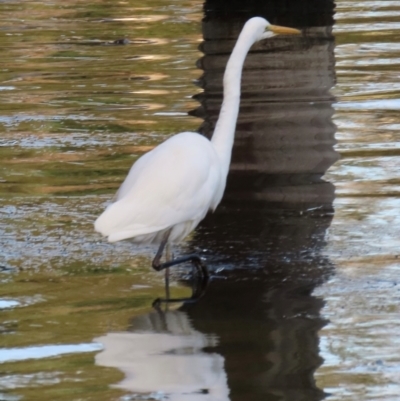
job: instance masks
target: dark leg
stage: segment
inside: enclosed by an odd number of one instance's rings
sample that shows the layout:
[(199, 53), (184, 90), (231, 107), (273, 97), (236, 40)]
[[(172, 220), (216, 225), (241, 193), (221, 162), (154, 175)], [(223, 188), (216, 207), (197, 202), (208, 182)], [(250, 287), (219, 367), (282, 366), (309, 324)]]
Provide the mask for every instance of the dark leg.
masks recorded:
[(198, 273), (197, 275), (197, 279), (192, 285), (192, 293), (191, 297), (187, 298), (170, 298), (168, 291), (166, 299), (160, 298), (156, 299), (153, 303), (154, 308), (158, 308), (161, 303), (184, 302), (194, 302), (203, 296), (207, 287), (209, 280), (209, 275), (207, 267), (203, 263), (198, 255), (190, 255), (174, 260), (170, 261), (160, 265), (159, 269), (167, 269), (171, 266), (188, 261), (191, 261), (196, 268)]
[(167, 231), (166, 231), (162, 240), (155, 256), (152, 262), (152, 266), (155, 270), (159, 271), (163, 269), (161, 266), (163, 266), (160, 261), (165, 247), (168, 241), (169, 236), (172, 230), (172, 228)]
[(168, 268), (172, 266), (176, 265), (189, 261), (191, 261), (196, 268), (197, 272), (201, 274), (201, 275), (205, 277), (209, 277), (209, 273), (207, 267), (202, 262), (200, 257), (196, 254), (193, 254), (185, 256), (163, 263), (160, 263), (156, 266), (155, 267), (154, 262), (156, 258), (153, 261), (153, 268), (154, 268), (158, 271)]
[[(169, 289), (170, 279), (169, 268), (166, 268), (165, 271), (165, 284), (166, 298), (167, 300), (170, 299), (170, 287)], [(166, 261), (169, 261), (173, 259), (172, 253), (171, 250), (171, 246), (167, 243), (165, 251), (166, 257)]]
[(201, 259), (197, 254), (193, 254), (185, 256), (175, 259), (161, 263), (161, 259), (164, 249), (167, 244), (169, 236), (172, 230), (172, 228), (166, 232), (158, 249), (155, 257), (152, 262), (152, 266), (155, 270), (160, 271), (164, 269), (168, 269), (169, 267), (183, 263), (189, 261), (191, 261), (196, 268), (197, 272), (203, 276), (209, 278), (209, 273), (207, 267), (202, 263)]
[[(202, 263), (201, 259), (198, 255), (194, 254), (189, 255), (175, 259), (168, 260), (164, 263), (161, 263), (161, 259), (164, 249), (167, 245), (168, 239), (172, 229), (171, 229), (165, 233), (165, 234), (154, 258), (152, 262), (152, 266), (156, 271), (166, 270), (165, 280), (166, 290), (166, 299), (158, 299), (154, 301), (153, 306), (158, 305), (162, 302), (170, 303), (171, 302), (193, 302), (200, 298), (204, 293), (209, 280), (209, 273), (207, 267)], [(198, 278), (194, 285), (192, 287), (192, 296), (188, 298), (171, 299), (169, 292), (169, 267), (183, 263), (188, 261), (191, 261), (197, 272)]]

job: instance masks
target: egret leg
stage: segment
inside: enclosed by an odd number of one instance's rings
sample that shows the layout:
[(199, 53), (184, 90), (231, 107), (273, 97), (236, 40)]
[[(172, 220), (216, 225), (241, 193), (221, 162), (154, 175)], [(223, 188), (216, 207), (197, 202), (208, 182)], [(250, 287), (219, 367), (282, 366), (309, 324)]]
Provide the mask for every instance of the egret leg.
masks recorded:
[(163, 269), (159, 267), (164, 265), (161, 263), (161, 259), (164, 249), (167, 244), (169, 236), (172, 230), (172, 228), (170, 228), (170, 229), (166, 231), (161, 242), (156, 254), (152, 262), (152, 266), (155, 270), (159, 271)]
[[(155, 270), (160, 271), (165, 269), (165, 289), (166, 297), (165, 299), (159, 298), (155, 300), (153, 304), (154, 306), (164, 302), (168, 303), (173, 302), (193, 302), (202, 297), (204, 293), (210, 278), (207, 267), (202, 261), (199, 255), (193, 254), (181, 257), (173, 260), (170, 248), (168, 245), (168, 239), (172, 229), (166, 231), (161, 241), (160, 245), (152, 262), (152, 265)], [(198, 275), (198, 279), (192, 287), (192, 296), (189, 298), (170, 298), (169, 283), (169, 267), (177, 265), (189, 261), (193, 263)], [(161, 263), (161, 258), (165, 248), (166, 248), (166, 262)]]
[[(165, 279), (166, 297), (165, 299), (159, 298), (153, 302), (153, 306), (159, 305), (162, 302), (168, 303), (175, 302), (193, 302), (199, 299), (204, 293), (209, 281), (209, 273), (207, 268), (198, 255), (193, 254), (174, 259), (172, 257), (168, 243), (168, 239), (172, 229), (170, 229), (165, 233), (157, 252), (152, 262), (152, 267), (158, 271), (165, 270)], [(170, 298), (169, 283), (169, 267), (183, 263), (189, 261), (191, 261), (197, 272), (198, 278), (192, 288), (192, 296), (189, 298)], [(161, 259), (165, 248), (166, 248), (166, 262), (161, 263)]]
[(159, 268), (160, 270), (167, 269), (171, 266), (188, 261), (191, 261), (196, 268), (198, 273), (201, 272), (197, 276), (197, 280), (193, 283), (192, 288), (192, 293), (191, 297), (187, 298), (170, 298), (168, 293), (166, 299), (160, 298), (156, 299), (153, 303), (154, 308), (158, 308), (161, 303), (184, 302), (195, 302), (203, 296), (205, 292), (209, 282), (209, 275), (207, 267), (203, 264), (199, 256), (194, 254), (195, 255), (190, 255), (173, 260), (160, 265)]
[[(170, 281), (169, 267), (165, 268), (165, 283), (166, 299), (170, 299), (170, 291), (169, 287)], [(169, 261), (173, 259), (173, 257), (170, 244), (167, 243), (166, 248), (166, 261)]]
[(169, 236), (172, 230), (172, 228), (166, 231), (155, 256), (152, 262), (152, 266), (155, 270), (160, 271), (168, 268), (172, 266), (177, 265), (189, 261), (191, 261), (196, 268), (198, 274), (202, 275), (204, 277), (209, 278), (209, 273), (207, 267), (202, 262), (200, 257), (196, 254), (192, 254), (181, 257), (176, 259), (168, 260), (161, 264), (161, 258), (168, 241)]
[(200, 257), (196, 254), (190, 254), (164, 263), (159, 266), (159, 270), (165, 269), (170, 267), (176, 265), (190, 261), (195, 266), (198, 273), (205, 277), (209, 277), (209, 273), (207, 268), (205, 264), (204, 265)]
[(172, 260), (168, 261), (164, 263), (159, 263), (159, 264), (155, 266), (154, 262), (156, 258), (153, 261), (153, 268), (154, 268), (158, 271), (169, 268), (169, 267), (180, 264), (186, 262), (191, 261), (196, 268), (198, 274), (202, 275), (201, 276), (209, 278), (209, 273), (207, 268), (205, 264), (202, 262), (200, 257), (196, 254), (190, 254), (192, 255), (188, 255)]

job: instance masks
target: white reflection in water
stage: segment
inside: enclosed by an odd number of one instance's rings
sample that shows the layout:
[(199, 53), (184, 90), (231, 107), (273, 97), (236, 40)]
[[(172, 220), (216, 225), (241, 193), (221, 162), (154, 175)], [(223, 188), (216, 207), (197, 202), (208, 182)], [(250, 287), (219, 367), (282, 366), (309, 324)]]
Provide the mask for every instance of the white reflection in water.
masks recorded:
[(73, 353), (92, 352), (100, 350), (102, 348), (100, 344), (92, 343), (86, 344), (67, 344), (53, 345), (37, 346), (17, 348), (0, 348), (0, 363), (33, 359), (39, 359), (63, 355)]
[(41, 295), (37, 294), (34, 296), (17, 297), (19, 299), (0, 298), (0, 310), (5, 309), (17, 307), (23, 307), (35, 304), (36, 303), (44, 301), (43, 297)]
[(400, 110), (400, 99), (387, 99), (385, 100), (376, 100), (360, 101), (342, 102), (335, 105), (336, 110)]
[(141, 317), (139, 330), (134, 332), (124, 332), (110, 333), (94, 340), (103, 344), (104, 350), (96, 355), (95, 360), (97, 365), (117, 368), (125, 374), (125, 379), (114, 386), (136, 393), (155, 394), (172, 401), (192, 401), (196, 400), (207, 401), (229, 401), (229, 390), (227, 384), (227, 377), (224, 367), (224, 358), (216, 353), (205, 353), (201, 349), (217, 345), (215, 339), (193, 329), (185, 313), (176, 311), (158, 315), (154, 314)]
[(6, 299), (0, 299), (0, 309), (4, 309), (11, 308), (21, 305), (20, 304), (18, 301)]

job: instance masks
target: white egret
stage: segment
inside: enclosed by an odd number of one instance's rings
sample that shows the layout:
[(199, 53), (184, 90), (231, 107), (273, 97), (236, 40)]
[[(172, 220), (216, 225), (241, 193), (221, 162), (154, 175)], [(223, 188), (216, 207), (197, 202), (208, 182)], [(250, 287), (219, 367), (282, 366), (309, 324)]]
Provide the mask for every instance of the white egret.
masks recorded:
[(163, 263), (160, 262), (166, 244), (180, 242), (192, 231), (206, 215), (209, 210), (215, 210), (223, 195), (229, 168), (237, 118), (239, 112), (241, 77), (244, 61), (249, 50), (255, 42), (279, 34), (300, 34), (300, 30), (273, 25), (263, 18), (255, 17), (247, 21), (242, 30), (227, 64), (223, 80), (223, 102), (217, 123), (211, 140), (196, 132), (183, 132), (173, 136), (138, 159), (118, 191), (115, 200), (96, 220), (94, 228), (111, 242), (130, 239), (138, 243), (151, 243), (160, 244), (152, 265), (157, 270), (161, 270), (190, 259), (200, 271), (207, 276), (207, 270), (197, 255), (191, 255)]

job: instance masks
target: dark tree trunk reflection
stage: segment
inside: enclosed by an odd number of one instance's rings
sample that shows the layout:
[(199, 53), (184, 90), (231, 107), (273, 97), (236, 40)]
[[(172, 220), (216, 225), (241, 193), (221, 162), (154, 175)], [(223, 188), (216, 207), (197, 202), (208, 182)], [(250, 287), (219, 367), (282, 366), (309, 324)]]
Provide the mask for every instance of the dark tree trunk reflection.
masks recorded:
[(197, 63), (205, 71), (199, 82), (205, 92), (196, 97), (202, 105), (192, 113), (204, 118), (200, 131), (209, 138), (212, 134), (222, 100), (222, 78), (227, 59), (244, 22), (253, 15), (265, 16), (272, 23), (303, 28), (303, 37), (277, 37), (255, 45), (246, 60), (242, 83), (242, 97), (231, 167), (224, 199), (215, 213), (208, 216), (197, 231), (192, 244), (198, 251), (203, 251), (211, 267), (222, 273), (227, 279), (214, 279), (202, 301), (185, 307), (195, 329), (215, 335), (220, 339), (219, 347), (211, 349), (224, 357), (231, 400), (319, 400), (325, 397), (323, 391), (317, 388), (313, 375), (321, 362), (318, 345), (318, 332), (325, 322), (319, 314), (324, 302), (312, 295), (314, 288), (319, 285), (331, 274), (333, 267), (323, 253), (325, 235), (333, 216), (334, 186), (322, 178), (325, 172), (339, 158), (334, 149), (336, 128), (332, 120), (334, 100), (330, 92), (335, 83), (334, 43), (332, 32), (334, 3), (328, 1), (240, 2), (207, 1), (204, 6), (205, 14), (203, 25), (204, 43), (200, 46), (205, 56)]

